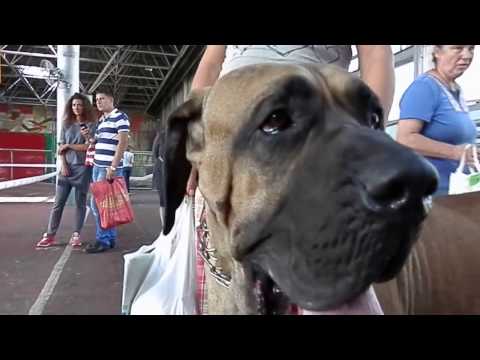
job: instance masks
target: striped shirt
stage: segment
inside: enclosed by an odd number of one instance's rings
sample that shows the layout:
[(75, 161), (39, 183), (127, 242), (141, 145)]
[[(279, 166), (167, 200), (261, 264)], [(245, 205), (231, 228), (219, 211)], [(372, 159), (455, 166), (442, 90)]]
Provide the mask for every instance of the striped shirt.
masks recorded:
[[(115, 108), (110, 114), (101, 117), (95, 134), (96, 142), (95, 149), (94, 164), (100, 167), (107, 167), (111, 165), (114, 156), (118, 145), (118, 132), (129, 132), (130, 127), (129, 123), (128, 116), (124, 113)], [(123, 161), (121, 160), (117, 168), (123, 167)]]

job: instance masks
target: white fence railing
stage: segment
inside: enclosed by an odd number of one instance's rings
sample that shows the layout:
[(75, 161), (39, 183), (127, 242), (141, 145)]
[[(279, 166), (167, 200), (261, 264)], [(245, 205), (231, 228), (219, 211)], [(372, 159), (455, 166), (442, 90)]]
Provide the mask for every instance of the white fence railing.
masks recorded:
[[(53, 163), (54, 159), (52, 150), (36, 149), (27, 149), (5, 148), (0, 148), (0, 154), (4, 155), (6, 153), (9, 155), (5, 156), (0, 156), (0, 170), (6, 168), (10, 168), (9, 176), (5, 178), (5, 174), (0, 180), (14, 180), (14, 168), (43, 168), (44, 170), (43, 174), (47, 174), (49, 168), (55, 168), (56, 164)], [(42, 162), (36, 162), (35, 160), (31, 163), (26, 163), (23, 161), (19, 162), (15, 160), (16, 154), (27, 153), (42, 153), (45, 155), (42, 160)]]

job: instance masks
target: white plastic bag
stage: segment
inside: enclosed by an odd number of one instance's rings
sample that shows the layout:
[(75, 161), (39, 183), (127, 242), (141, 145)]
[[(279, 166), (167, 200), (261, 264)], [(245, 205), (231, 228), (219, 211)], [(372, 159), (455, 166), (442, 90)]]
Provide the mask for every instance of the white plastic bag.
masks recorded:
[(170, 233), (165, 236), (162, 233), (152, 245), (141, 247), (137, 252), (125, 255), (124, 289), (122, 299), (122, 310), (123, 314), (140, 315), (196, 315), (196, 277), (195, 232), (193, 212), (193, 199), (187, 196), (176, 212), (175, 223)]
[[(471, 192), (480, 191), (480, 164), (478, 160), (476, 147), (473, 145), (467, 145), (462, 156), (460, 163), (456, 171), (450, 174), (449, 191), (449, 195), (468, 193)], [(465, 175), (464, 171), (466, 154), (469, 148), (472, 147), (474, 163), (475, 168), (469, 166), (470, 173)]]
[(124, 255), (124, 274), (123, 281), (122, 304), (122, 314), (126, 315), (130, 313), (130, 308), (133, 301), (137, 294), (139, 289), (143, 282), (152, 264), (154, 257), (152, 253), (155, 247), (152, 245), (148, 246), (143, 246), (135, 252)]
[[(168, 254), (170, 253), (171, 238), (174, 232), (170, 232), (167, 236), (160, 234), (156, 241), (149, 245), (142, 246), (135, 252), (124, 255), (124, 273), (122, 299), (122, 314), (126, 315), (130, 313), (131, 306), (134, 300), (137, 296), (142, 285), (145, 280), (147, 275), (151, 268), (156, 257), (154, 251), (157, 247), (159, 241), (161, 241), (163, 246), (159, 247)], [(156, 266), (162, 268), (168, 260), (168, 256), (160, 256), (157, 254)], [(160, 260), (164, 260), (161, 264)]]

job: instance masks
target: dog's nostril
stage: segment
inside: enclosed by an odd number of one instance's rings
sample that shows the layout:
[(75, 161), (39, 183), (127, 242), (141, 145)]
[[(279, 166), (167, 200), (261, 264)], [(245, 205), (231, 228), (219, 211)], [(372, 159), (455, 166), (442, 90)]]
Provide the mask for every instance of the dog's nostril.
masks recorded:
[(388, 208), (395, 210), (401, 207), (408, 201), (409, 193), (405, 185), (401, 180), (397, 179), (391, 179), (393, 180), (378, 183), (374, 186), (367, 189), (368, 195), (370, 199), (370, 207), (376, 210), (382, 210)]

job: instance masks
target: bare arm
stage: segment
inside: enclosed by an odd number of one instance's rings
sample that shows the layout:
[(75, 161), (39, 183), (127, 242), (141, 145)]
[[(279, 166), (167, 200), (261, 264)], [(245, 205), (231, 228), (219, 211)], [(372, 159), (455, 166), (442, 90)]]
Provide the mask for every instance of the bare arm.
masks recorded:
[(224, 45), (208, 45), (206, 49), (198, 66), (192, 82), (191, 90), (193, 90), (213, 85), (215, 83), (219, 76), (225, 56), (226, 46)]
[(391, 48), (389, 45), (357, 45), (358, 56), (359, 60), (360, 75), (362, 79), (373, 91), (379, 98), (383, 107), (385, 116), (385, 120), (386, 122), (392, 105), (394, 93), (395, 80), (393, 56)]
[(119, 164), (123, 157), (124, 152), (128, 146), (128, 133), (127, 131), (123, 131), (118, 133), (118, 145), (114, 156), (112, 162), (112, 166), (117, 168)]
[[(127, 131), (123, 131), (118, 133), (118, 143), (117, 148), (115, 152), (115, 154), (112, 160), (111, 166), (116, 168), (119, 164), (123, 157), (124, 152), (128, 146), (128, 133)], [(111, 167), (107, 167), (106, 179), (109, 180), (113, 180), (115, 174)]]
[(431, 139), (420, 134), (423, 127), (423, 122), (419, 120), (410, 119), (406, 119), (399, 122), (397, 130), (397, 141), (402, 144), (412, 149), (422, 155), (427, 156), (445, 159), (458, 160), (461, 158), (465, 145), (453, 145)]
[(68, 148), (78, 152), (86, 152), (88, 147), (88, 144), (68, 144)]
[(66, 177), (70, 176), (70, 175), (69, 167), (66, 160), (65, 155), (61, 154), (63, 155), (58, 155), (60, 156), (61, 166), (61, 174)]
[[(215, 83), (219, 76), (225, 56), (226, 45), (208, 45), (195, 73), (192, 83), (191, 90), (200, 89), (206, 87), (211, 86)], [(198, 170), (193, 166), (187, 183), (187, 187), (186, 191), (188, 195), (193, 196), (197, 186)]]

